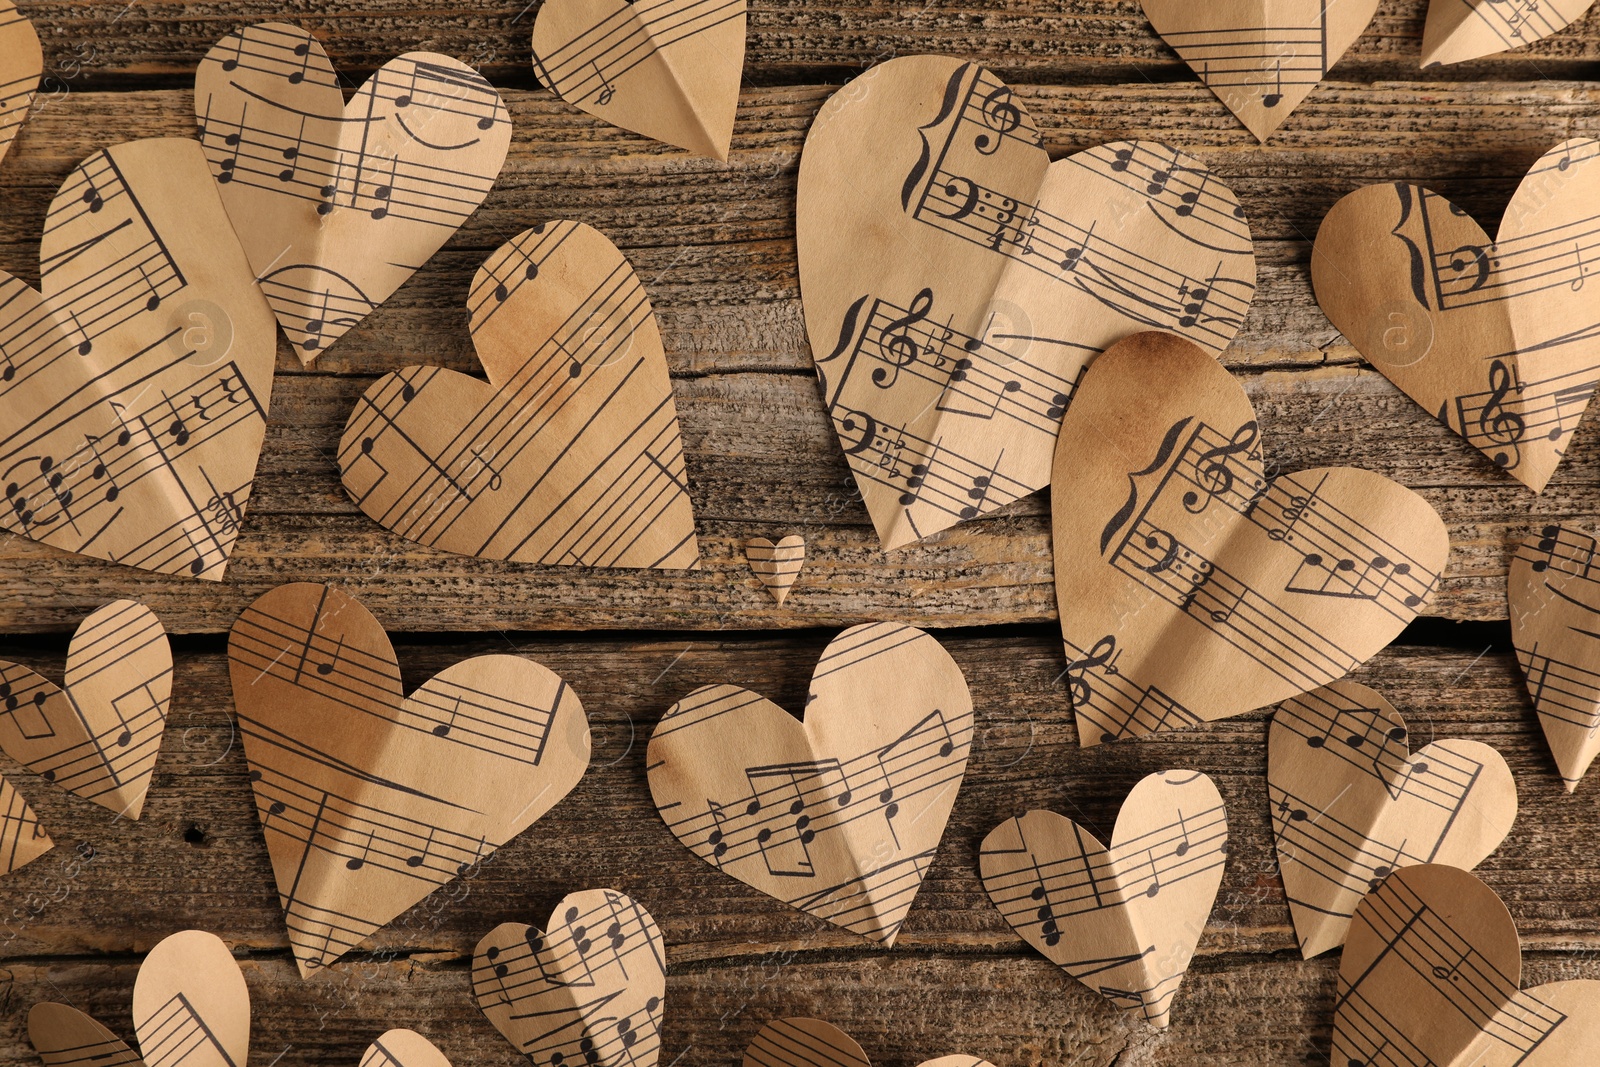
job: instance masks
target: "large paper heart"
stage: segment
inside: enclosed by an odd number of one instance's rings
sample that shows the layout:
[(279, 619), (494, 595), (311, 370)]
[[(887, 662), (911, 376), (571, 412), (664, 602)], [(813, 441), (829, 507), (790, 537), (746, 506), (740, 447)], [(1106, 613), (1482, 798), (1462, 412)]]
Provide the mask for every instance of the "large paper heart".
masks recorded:
[(1274, 716), (1269, 736), (1267, 782), (1281, 875), (1302, 954), (1308, 959), (1342, 944), (1358, 901), (1396, 868), (1438, 862), (1470, 870), (1497, 848), (1516, 820), (1517, 792), (1509, 767), (1494, 747), (1460, 738), (1432, 742), (1411, 756), (1405, 721), (1381, 695), (1354, 682), (1340, 681), (1284, 702)]
[(359, 1063), (359, 1067), (452, 1067), (450, 1061), (428, 1040), (414, 1031), (407, 1029), (392, 1029), (382, 1035), (368, 1047)]
[(43, 70), (43, 57), (40, 42), (32, 22), (17, 9), (14, 0), (0, 0), (0, 158), (3, 158), (31, 110)]
[(582, 1064), (600, 1067), (654, 1067), (659, 1052), (666, 965), (663, 936), (652, 917), (643, 907), (621, 892), (601, 889), (571, 893), (558, 904), (545, 931), (517, 923), (501, 924), (480, 940), (474, 953), (472, 983), (481, 1010), (513, 1045), (538, 1064)]
[(1148, 776), (1135, 786), (1121, 808), (1108, 849), (1072, 820), (1049, 811), (1032, 811), (1001, 824), (986, 837), (980, 849), (980, 868), (985, 888), (1002, 915), (1023, 939), (1063, 969), (1120, 1008), (1137, 1012), (1159, 1028), (1169, 1025), (1171, 1005), (1208, 918), (1223, 876), (1228, 850), (1226, 814), (1220, 794), (1208, 776), (1194, 771), (1170, 771)]
[(442, 367), (414, 366), (386, 375), (369, 387), (351, 414), (339, 445), (343, 483), (366, 515), (407, 538), (462, 554), (517, 561), (596, 566), (686, 568), (697, 565), (698, 548), (667, 364), (649, 300), (627, 260), (606, 237), (584, 224), (557, 222), (531, 228), (497, 250), (477, 273), (468, 299), (473, 337), (489, 383)]
[[(742, 1061), (743, 1067), (870, 1067), (870, 1062), (861, 1046), (841, 1030), (828, 1022), (812, 1018), (787, 1018), (770, 1021), (759, 1030), (745, 1051)], [(967, 1055), (951, 1055), (923, 1062), (919, 1067), (992, 1067), (987, 1061)]]
[(275, 356), (272, 320), (193, 141), (156, 139), (119, 144), (83, 160), (66, 179), (48, 210), (40, 252), (42, 294), (0, 271), (0, 482), (4, 487), (0, 526), (57, 547), (141, 568), (219, 580), (237, 537), (264, 434)]
[(1594, 0), (1536, 0), (1520, 3), (1508, 3), (1503, 0), (1430, 0), (1422, 47), (1422, 65), (1451, 64), (1510, 50), (1541, 39), (1561, 30), (1588, 10)]
[(230, 676), (257, 806), (297, 961), (304, 976), (330, 963), (438, 887), (464, 873), (543, 815), (575, 785), (588, 765), (588, 722), (576, 694), (552, 671), (519, 656), (487, 655), (456, 662), (403, 698), (395, 653), (380, 623), (351, 596), (328, 586), (298, 583), (278, 587), (255, 600), (234, 625), (229, 638)]
[(1204, 4), (1186, 0), (1142, 0), (1144, 11), (1159, 34), (1260, 141), (1267, 141), (1368, 26), (1378, 7), (1378, 0), (1288, 0), (1210, 0)]
[(301, 28), (279, 23), (262, 23), (223, 37), (198, 66), (194, 98), (200, 138), (227, 210), (269, 302), (303, 362), (309, 363), (389, 296), (432, 256), (485, 199), (502, 167), (511, 136), (510, 116), (497, 92), (471, 68), (448, 56), (418, 51), (390, 60), (345, 103), (340, 79), (320, 44)]
[(7, 780), (0, 778), (0, 875), (8, 874), (31, 862), (54, 847), (54, 842), (44, 830), (32, 808)]
[(1056, 463), (1052, 534), (1058, 603), (1081, 745), (1088, 745), (1237, 715), (1337, 680), (1383, 648), (1417, 615), (1437, 585), (1450, 551), (1446, 526), (1424, 498), (1382, 476), (1354, 468), (1318, 468), (1268, 479), (1263, 470), (1258, 422), (1243, 387), (1208, 354), (1176, 335), (1149, 333), (1130, 338), (1103, 354), (1086, 374), (1062, 428)]
[(1243, 323), (1256, 283), (1250, 232), (1234, 194), (1197, 160), (1159, 143), (1131, 141), (1099, 146), (1051, 164), (1038, 131), (1008, 87), (982, 67), (947, 57), (917, 56), (890, 60), (858, 77), (823, 106), (808, 135), (798, 176), (797, 254), (807, 329), (829, 413), (884, 548), (894, 548), (1000, 507), (1049, 484), (1055, 436), (1081, 371), (1094, 354), (1137, 329), (1175, 329), (1219, 355)]
[(731, 685), (702, 686), (671, 707), (656, 727), (647, 750), (648, 780), (657, 808), (676, 837), (700, 858), (768, 895), (875, 941), (892, 946), (937, 849), (967, 765), (973, 727), (972, 701), (960, 669), (935, 639), (914, 627), (875, 622), (847, 629), (829, 642), (813, 675), (803, 723), (756, 693)]
[(1600, 269), (1600, 237), (1591, 225), (1592, 205), (1600, 196), (1600, 140), (1576, 139), (1557, 146), (1536, 162), (1515, 193), (1493, 243), (1472, 219), (1442, 197), (1422, 187), (1399, 183), (1363, 187), (1341, 199), (1324, 219), (1313, 250), (1312, 278), (1318, 302), (1334, 325), (1383, 374), (1501, 468), (1538, 493), (1549, 482), (1600, 378), (1600, 344), (1592, 327), (1600, 313), (1600, 284), (1587, 285), (1587, 277)]
[(800, 535), (788, 535), (775, 543), (764, 536), (747, 540), (744, 550), (747, 560), (758, 579), (780, 606), (784, 603), (802, 568), (805, 556), (805, 541)]
[(654, 0), (637, 4), (614, 0), (547, 0), (537, 14), (532, 40), (534, 70), (544, 84), (570, 104), (615, 125), (704, 156), (727, 160), (738, 100), (745, 46), (746, 0)]
[(1600, 982), (1589, 980), (1562, 981), (1520, 990), (1520, 941), (1511, 915), (1493, 891), (1470, 873), (1445, 865), (1424, 865), (1393, 873), (1358, 906), (1341, 959), (1332, 1048), (1332, 1064), (1371, 1067), (1434, 1064), (1443, 1067), (1570, 1067), (1600, 1061)]
[(120, 600), (97, 609), (80, 624), (69, 646), (63, 690), (28, 667), (0, 660), (0, 694), (6, 713), (0, 716), (0, 746), (7, 755), (60, 787), (134, 820), (140, 817), (165, 728), (171, 691), (172, 657), (164, 628), (151, 610), (135, 601)]

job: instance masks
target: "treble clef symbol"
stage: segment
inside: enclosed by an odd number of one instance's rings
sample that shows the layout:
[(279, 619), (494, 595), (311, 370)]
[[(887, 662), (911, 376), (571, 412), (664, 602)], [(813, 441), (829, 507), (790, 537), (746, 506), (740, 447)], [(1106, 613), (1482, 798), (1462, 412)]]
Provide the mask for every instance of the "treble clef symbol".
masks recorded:
[(985, 124), (996, 133), (992, 138), (988, 133), (979, 134), (974, 141), (974, 146), (980, 154), (991, 155), (997, 151), (1006, 136), (1017, 129), (1021, 123), (1021, 112), (1013, 102), (1010, 88), (1002, 85), (991, 91), (983, 100), (982, 113)]
[(1102, 666), (1108, 676), (1118, 674), (1115, 664), (1118, 652), (1114, 635), (1108, 635), (1101, 638), (1084, 658), (1070, 662), (1067, 668), (1067, 677), (1074, 706), (1088, 705), (1093, 696), (1093, 689), (1087, 677), (1089, 671)]
[(1192, 490), (1184, 494), (1182, 502), (1186, 510), (1194, 514), (1203, 511), (1212, 498), (1228, 493), (1234, 486), (1235, 474), (1229, 459), (1235, 456), (1249, 456), (1254, 449), (1259, 435), (1258, 423), (1253, 420), (1244, 423), (1233, 434), (1228, 443), (1203, 451), (1194, 463), (1198, 486), (1205, 491), (1205, 497)]
[(1503, 360), (1495, 360), (1491, 363), (1489, 378), (1490, 394), (1477, 419), (1478, 427), (1491, 443), (1512, 446), (1507, 449), (1494, 453), (1491, 458), (1496, 465), (1508, 469), (1516, 465), (1518, 450), (1516, 446), (1526, 432), (1525, 420), (1517, 413), (1506, 409), (1505, 400), (1512, 388), (1520, 389)]
[(931, 288), (923, 288), (913, 299), (906, 315), (891, 320), (880, 330), (880, 356), (891, 366), (875, 368), (870, 377), (876, 386), (887, 389), (895, 384), (901, 369), (916, 363), (922, 349), (909, 331), (927, 318), (933, 307), (933, 296)]

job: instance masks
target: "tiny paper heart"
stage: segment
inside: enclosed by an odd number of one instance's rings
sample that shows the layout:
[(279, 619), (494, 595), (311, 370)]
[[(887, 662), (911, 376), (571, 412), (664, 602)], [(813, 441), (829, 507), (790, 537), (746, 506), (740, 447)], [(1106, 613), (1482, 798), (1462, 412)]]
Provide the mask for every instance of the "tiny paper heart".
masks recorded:
[(1057, 453), (1052, 531), (1058, 603), (1081, 745), (1222, 719), (1275, 703), (1338, 679), (1384, 648), (1419, 612), (1439, 582), (1450, 549), (1444, 523), (1423, 497), (1379, 475), (1355, 468), (1319, 468), (1267, 479), (1260, 451), (1261, 430), (1245, 391), (1208, 353), (1172, 334), (1147, 333), (1130, 338), (1104, 353), (1088, 371), (1063, 425)]
[[(828, 1022), (812, 1018), (788, 1018), (770, 1021), (759, 1030), (745, 1051), (742, 1062), (743, 1067), (870, 1067), (870, 1062), (861, 1046), (841, 1030)], [(922, 1062), (921, 1067), (992, 1067), (987, 1061), (967, 1055), (953, 1055)]]
[(1536, 0), (1520, 3), (1508, 3), (1501, 0), (1430, 0), (1422, 46), (1422, 67), (1456, 63), (1513, 49), (1542, 39), (1561, 30), (1588, 10), (1594, 0)]
[(196, 144), (182, 139), (152, 139), (121, 144), (84, 159), (64, 181), (47, 214), (40, 253), (42, 293), (0, 271), (0, 483), (5, 487), (0, 526), (60, 548), (149, 570), (220, 580), (238, 534), (264, 434), (275, 359), (271, 316), (227, 219)]
[(13, 0), (0, 0), (0, 158), (4, 157), (31, 110), (43, 70), (43, 57), (40, 43), (32, 22), (18, 11)]
[(1267, 0), (1141, 0), (1152, 26), (1259, 140), (1265, 142), (1309, 94), (1369, 24), (1378, 7), (1378, 0), (1271, 2)]
[(1302, 954), (1307, 959), (1343, 944), (1352, 914), (1362, 897), (1397, 868), (1439, 862), (1470, 870), (1499, 846), (1517, 817), (1517, 791), (1508, 765), (1494, 748), (1475, 741), (1452, 739), (1433, 742), (1410, 755), (1405, 721), (1381, 695), (1355, 682), (1341, 681), (1285, 701), (1274, 715), (1269, 735), (1267, 782), (1281, 875)]
[(1372, 365), (1460, 436), (1533, 491), (1541, 492), (1557, 467), (1595, 389), (1600, 346), (1592, 326), (1600, 312), (1600, 283), (1587, 285), (1587, 277), (1600, 270), (1600, 236), (1592, 225), (1593, 204), (1600, 198), (1600, 140), (1574, 139), (1557, 146), (1535, 163), (1514, 194), (1493, 244), (1474, 221), (1444, 198), (1422, 187), (1401, 183), (1366, 186), (1342, 198), (1323, 221), (1313, 249), (1312, 278), (1318, 302), (1331, 321)]
[(510, 117), (498, 93), (473, 69), (445, 55), (413, 51), (389, 61), (345, 103), (339, 78), (321, 45), (308, 33), (289, 24), (263, 22), (228, 35), (211, 48), (196, 70), (195, 103), (200, 139), (225, 206), (280, 325), (307, 364), (386, 299), (434, 254), (484, 200), (502, 167), (511, 137)]
[(359, 1067), (452, 1067), (448, 1058), (423, 1036), (409, 1029), (391, 1029), (382, 1035), (368, 1047), (359, 1063)]
[(649, 913), (627, 895), (612, 890), (598, 889), (571, 893), (557, 905), (544, 932), (525, 924), (503, 923), (481, 939), (475, 949), (472, 972), (474, 994), (482, 1011), (507, 1039), (537, 1064), (654, 1067), (659, 1053), (666, 966), (663, 936)]
[(1159, 1028), (1169, 1025), (1171, 1005), (1208, 919), (1223, 876), (1228, 850), (1226, 814), (1220, 794), (1208, 776), (1190, 770), (1148, 775), (1132, 789), (1117, 818), (1109, 850), (1072, 820), (1052, 812), (1034, 810), (995, 827), (980, 847), (980, 868), (985, 888), (1002, 915), (1023, 939), (1063, 969), (1120, 1008), (1138, 1012)]
[(386, 375), (368, 388), (347, 421), (338, 451), (343, 483), (362, 510), (380, 524), (412, 540), (466, 555), (526, 562), (613, 567), (692, 568), (699, 561), (693, 511), (687, 491), (682, 443), (662, 341), (648, 298), (627, 260), (605, 236), (582, 223), (556, 222), (533, 227), (497, 250), (477, 273), (468, 300), (474, 343), (490, 382), (439, 367), (413, 366)]
[(587, 720), (577, 697), (559, 676), (529, 659), (508, 655), (475, 656), (446, 668), (404, 698), (393, 648), (380, 623), (351, 596), (328, 586), (298, 582), (278, 587), (253, 601), (230, 631), (230, 676), (256, 803), (301, 975), (330, 964), (439, 886), (474, 869), (481, 860), (542, 816), (574, 786), (587, 767), (590, 747)]
[(733, 131), (745, 51), (746, 0), (651, 0), (638, 4), (615, 0), (546, 0), (536, 18), (532, 40), (533, 64), (540, 81), (567, 102), (611, 124), (696, 153), (726, 161)]
[(1600, 981), (1566, 980), (1520, 990), (1520, 941), (1511, 915), (1493, 891), (1470, 873), (1445, 865), (1424, 865), (1393, 873), (1358, 905), (1341, 959), (1331, 1063), (1353, 1067), (1436, 1065), (1440, 1067), (1568, 1067), (1600, 1061)]
[(803, 723), (756, 693), (731, 685), (702, 686), (668, 709), (653, 733), (647, 752), (648, 779), (655, 804), (669, 828), (687, 848), (718, 869), (777, 899), (863, 936), (892, 946), (933, 859), (965, 771), (973, 728), (972, 700), (959, 667), (935, 639), (915, 627), (875, 622), (847, 629), (829, 642), (813, 675)]
[(7, 780), (0, 778), (0, 875), (9, 874), (54, 848), (54, 842), (44, 830), (32, 808)]
[(805, 551), (804, 537), (789, 534), (776, 543), (765, 537), (752, 538), (745, 543), (745, 554), (753, 572), (779, 605), (783, 604), (796, 581), (804, 563)]
[(1157, 142), (1129, 141), (1103, 145), (1051, 163), (1039, 132), (1008, 87), (981, 66), (943, 57), (916, 56), (890, 60), (858, 77), (824, 104), (806, 139), (798, 180), (797, 248), (806, 323), (826, 406), (884, 548), (892, 549), (996, 509), (1049, 484), (1056, 433), (1083, 368), (1096, 353), (1137, 329), (1175, 329), (1219, 355), (1245, 319), (1256, 284), (1250, 231), (1236, 197), (1198, 160)]

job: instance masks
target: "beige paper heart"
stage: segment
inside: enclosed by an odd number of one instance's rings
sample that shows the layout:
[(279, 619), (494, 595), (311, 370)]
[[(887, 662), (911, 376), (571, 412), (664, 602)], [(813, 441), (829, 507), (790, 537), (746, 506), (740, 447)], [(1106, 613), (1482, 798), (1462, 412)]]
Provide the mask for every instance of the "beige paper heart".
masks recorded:
[(1440, 1067), (1572, 1067), (1600, 1060), (1600, 982), (1589, 980), (1560, 981), (1520, 990), (1520, 941), (1510, 913), (1491, 889), (1470, 873), (1445, 865), (1424, 865), (1393, 873), (1358, 905), (1341, 960), (1332, 1047), (1332, 1064), (1369, 1067), (1434, 1063)]
[(46, 1067), (144, 1067), (143, 1062), (123, 1040), (91, 1017), (75, 1008), (57, 1002), (41, 1002), (32, 1006), (28, 1014), (28, 1038)]
[[(743, 1067), (870, 1067), (870, 1061), (858, 1043), (832, 1024), (814, 1018), (789, 1018), (770, 1021), (759, 1030), (745, 1051), (742, 1061)], [(953, 1055), (922, 1062), (921, 1067), (992, 1067), (988, 1062), (973, 1056)]]
[(1442, 520), (1422, 496), (1379, 475), (1355, 468), (1318, 468), (1267, 479), (1262, 465), (1260, 427), (1245, 391), (1207, 352), (1172, 334), (1147, 333), (1123, 341), (1095, 360), (1063, 425), (1056, 460), (1052, 534), (1058, 603), (1081, 745), (1234, 716), (1337, 680), (1386, 646), (1419, 613), (1436, 587), (1449, 555), (1448, 535)]
[(1587, 11), (1594, 0), (1535, 0), (1519, 3), (1507, 3), (1500, 0), (1430, 0), (1422, 45), (1422, 65), (1452, 64), (1521, 47), (1560, 31)]
[(1217, 0), (1142, 0), (1143, 9), (1157, 32), (1262, 143), (1275, 132), (1368, 26), (1378, 7), (1378, 0)]
[(587, 767), (590, 746), (587, 719), (577, 697), (561, 678), (533, 661), (512, 655), (485, 655), (454, 663), (404, 698), (394, 651), (380, 623), (351, 596), (328, 586), (300, 582), (279, 587), (256, 599), (233, 626), (229, 640), (230, 676), (255, 797), (297, 961), (303, 976), (328, 965), (438, 887), (474, 869), (483, 858), (532, 824), (572, 789)]
[(1509, 767), (1496, 749), (1473, 740), (1451, 739), (1433, 742), (1410, 755), (1405, 720), (1381, 695), (1355, 682), (1341, 681), (1285, 701), (1274, 715), (1269, 735), (1267, 782), (1281, 876), (1302, 954), (1308, 959), (1342, 944), (1359, 900), (1397, 868), (1433, 862), (1471, 869), (1496, 849), (1514, 825), (1518, 793)]
[(501, 924), (479, 941), (473, 957), (472, 984), (479, 1007), (503, 1036), (537, 1064), (654, 1067), (659, 1053), (666, 965), (663, 935), (647, 910), (622, 892), (597, 888), (567, 895), (556, 907), (545, 930), (514, 923)]
[(779, 605), (783, 604), (797, 579), (805, 559), (805, 539), (798, 535), (788, 535), (775, 543), (764, 536), (746, 540), (744, 551), (748, 562), (753, 572)]
[(0, 158), (4, 157), (31, 110), (43, 70), (43, 57), (40, 42), (32, 22), (17, 9), (14, 0), (0, 0)]
[(1600, 140), (1574, 139), (1557, 146), (1535, 163), (1514, 194), (1493, 244), (1470, 216), (1428, 189), (1401, 183), (1367, 186), (1342, 198), (1323, 221), (1312, 254), (1312, 278), (1318, 302), (1333, 323), (1379, 371), (1514, 478), (1538, 492), (1548, 483), (1594, 391), (1600, 371), (1600, 343), (1591, 327), (1600, 313), (1600, 285), (1586, 282), (1600, 267), (1600, 233), (1591, 226), (1592, 205), (1600, 196)]
[(367, 1048), (360, 1061), (359, 1067), (452, 1067), (448, 1058), (423, 1036), (409, 1029), (391, 1029), (383, 1034)]
[(698, 565), (698, 547), (667, 363), (651, 305), (630, 264), (606, 237), (584, 224), (557, 222), (535, 226), (498, 249), (477, 273), (468, 300), (474, 342), (490, 382), (438, 367), (414, 366), (384, 376), (368, 388), (348, 419), (338, 454), (344, 485), (367, 516), (405, 537), (454, 552), (487, 558), (585, 566), (687, 568)]
[(5, 486), (0, 526), (56, 547), (145, 569), (220, 580), (240, 527), (264, 434), (275, 356), (272, 320), (193, 141), (154, 139), (121, 144), (84, 159), (65, 180), (48, 210), (40, 253), (42, 293), (0, 272), (0, 485)]
[(533, 67), (541, 82), (567, 102), (609, 123), (701, 155), (726, 161), (732, 137), (745, 51), (746, 0), (553, 0), (546, 0), (537, 15), (532, 39)]
[(212, 47), (196, 70), (195, 105), (201, 140), (224, 204), (278, 321), (307, 364), (386, 299), (445, 243), (486, 197), (502, 167), (511, 137), (510, 117), (498, 93), (473, 69), (445, 55), (413, 51), (389, 61), (345, 103), (339, 78), (322, 47), (308, 32), (283, 23), (263, 23), (229, 34)]
[(135, 601), (120, 600), (97, 609), (80, 624), (69, 646), (63, 690), (28, 667), (0, 660), (0, 694), (6, 714), (0, 716), (0, 746), (7, 755), (60, 787), (134, 820), (140, 818), (164, 733), (171, 693), (172, 657), (164, 628), (151, 610)]
[(1242, 324), (1256, 285), (1250, 231), (1234, 194), (1196, 158), (1152, 141), (1103, 144), (1051, 164), (1040, 134), (1010, 89), (983, 67), (940, 56), (891, 59), (858, 77), (824, 104), (807, 137), (798, 180), (796, 238), (807, 331), (829, 414), (884, 548), (892, 549), (1001, 507), (1048, 484), (1056, 433), (1080, 374), (1094, 354), (1132, 332), (1151, 327), (1174, 329), (1219, 355)]
[(980, 868), (985, 888), (1004, 918), (1023, 939), (1063, 969), (1120, 1008), (1137, 1012), (1158, 1028), (1169, 1025), (1171, 1005), (1208, 919), (1223, 876), (1228, 850), (1226, 814), (1221, 796), (1208, 776), (1190, 770), (1148, 775), (1131, 790), (1118, 816), (1108, 849), (1072, 820), (1049, 811), (1031, 811), (994, 828), (980, 847)]
[(803, 723), (756, 693), (731, 685), (702, 686), (668, 709), (653, 733), (646, 755), (651, 796), (669, 828), (687, 848), (714, 866), (762, 892), (870, 939), (892, 945), (936, 852), (968, 762), (973, 726), (972, 700), (959, 667), (934, 638), (914, 628), (887, 622), (848, 628), (828, 643), (813, 675)]
[(54, 847), (54, 842), (44, 830), (32, 808), (7, 780), (0, 778), (0, 875), (8, 874), (33, 861)]

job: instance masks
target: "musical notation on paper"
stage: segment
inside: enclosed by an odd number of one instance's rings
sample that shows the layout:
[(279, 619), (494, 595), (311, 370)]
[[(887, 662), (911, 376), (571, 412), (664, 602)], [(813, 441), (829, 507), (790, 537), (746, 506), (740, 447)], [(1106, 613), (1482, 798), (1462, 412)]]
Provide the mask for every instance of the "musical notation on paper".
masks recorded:
[(248, 988), (227, 944), (212, 933), (188, 929), (169, 936), (157, 944), (142, 963), (134, 987), (132, 1014), (142, 1058), (147, 1067), (245, 1067), (248, 1057), (250, 1030), (250, 1002)]
[(742, 1060), (742, 1067), (870, 1067), (870, 1060), (860, 1046), (850, 1036), (828, 1022), (812, 1018), (785, 1018), (773, 1020), (763, 1025), (746, 1048)]
[(1451, 64), (1517, 48), (1542, 39), (1563, 29), (1589, 9), (1594, 0), (1430, 0), (1422, 47), (1422, 65)]
[(407, 1029), (392, 1029), (382, 1035), (367, 1048), (359, 1063), (359, 1067), (451, 1067), (450, 1061), (428, 1040), (414, 1031)]
[(121, 1039), (90, 1016), (68, 1005), (52, 1002), (41, 1002), (32, 1006), (28, 1014), (28, 1033), (30, 1041), (45, 1067), (146, 1067), (139, 1056)]
[(33, 861), (54, 847), (54, 842), (40, 824), (38, 817), (31, 807), (8, 780), (0, 777), (0, 875), (8, 874)]
[(805, 559), (805, 539), (798, 535), (787, 535), (775, 543), (768, 538), (760, 537), (746, 541), (744, 549), (747, 560), (758, 579), (781, 607), (797, 579)]

